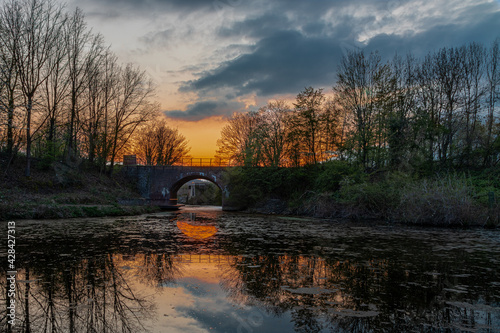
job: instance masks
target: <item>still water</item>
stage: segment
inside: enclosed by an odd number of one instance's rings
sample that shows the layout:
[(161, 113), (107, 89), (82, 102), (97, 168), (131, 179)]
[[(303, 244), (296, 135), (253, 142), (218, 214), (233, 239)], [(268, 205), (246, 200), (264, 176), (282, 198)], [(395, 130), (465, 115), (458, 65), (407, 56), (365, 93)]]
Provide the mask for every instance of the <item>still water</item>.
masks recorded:
[[(20, 221), (16, 223), (17, 306), (15, 332), (345, 332), (500, 332), (500, 232), (488, 230), (455, 230), (420, 228), (371, 223), (362, 223), (228, 213), (209, 207), (190, 207), (179, 211), (132, 217), (85, 219), (58, 221)], [(6, 265), (2, 264), (0, 302), (6, 304)], [(1, 237), (0, 260), (7, 262), (7, 243)], [(0, 330), (6, 331), (5, 306), (2, 306)], [(0, 225), (6, 234), (7, 222)]]

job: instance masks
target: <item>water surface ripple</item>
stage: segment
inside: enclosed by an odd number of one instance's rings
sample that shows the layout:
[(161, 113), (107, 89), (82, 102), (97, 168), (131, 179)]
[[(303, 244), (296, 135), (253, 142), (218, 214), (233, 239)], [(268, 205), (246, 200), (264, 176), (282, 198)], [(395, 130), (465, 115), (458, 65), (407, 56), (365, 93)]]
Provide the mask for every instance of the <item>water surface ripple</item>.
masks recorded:
[[(228, 213), (212, 207), (190, 207), (177, 211), (137, 217), (81, 219), (61, 221), (20, 221), (16, 223), (17, 307), (16, 332), (337, 332), (500, 332), (500, 232), (493, 230), (454, 230), (413, 227), (380, 223), (362, 223)], [(6, 263), (1, 268), (0, 302), (6, 304)], [(7, 263), (6, 239), (0, 241), (0, 259)], [(6, 332), (6, 311), (2, 307), (0, 328)], [(7, 230), (7, 223), (2, 223), (2, 230)]]

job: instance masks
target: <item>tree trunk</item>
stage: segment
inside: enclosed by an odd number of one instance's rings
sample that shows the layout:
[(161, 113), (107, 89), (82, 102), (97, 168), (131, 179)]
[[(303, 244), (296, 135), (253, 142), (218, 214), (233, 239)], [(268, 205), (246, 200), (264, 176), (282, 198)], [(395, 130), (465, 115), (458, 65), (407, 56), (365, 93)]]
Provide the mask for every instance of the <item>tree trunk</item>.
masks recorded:
[(14, 112), (14, 104), (13, 91), (10, 91), (9, 94), (8, 110), (7, 111), (8, 115), (7, 128), (7, 153), (9, 157), (13, 154), (14, 142), (13, 128)]
[(26, 142), (26, 164), (25, 175), (26, 177), (30, 177), (31, 167), (31, 129), (30, 127), (31, 123), (32, 101), (32, 97), (30, 94), (28, 97), (27, 113)]

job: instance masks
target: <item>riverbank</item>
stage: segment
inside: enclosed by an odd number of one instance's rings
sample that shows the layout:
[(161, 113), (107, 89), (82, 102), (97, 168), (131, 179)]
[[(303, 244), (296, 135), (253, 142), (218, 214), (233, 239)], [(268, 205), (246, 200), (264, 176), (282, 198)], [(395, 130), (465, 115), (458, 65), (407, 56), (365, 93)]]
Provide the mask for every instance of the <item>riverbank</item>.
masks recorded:
[[(336, 161), (315, 166), (298, 168), (234, 168), (229, 171), (231, 194), (224, 205), (254, 213), (329, 218), (342, 218), (356, 220), (375, 220), (411, 224), (456, 227), (476, 226), (494, 228), (500, 227), (500, 170), (496, 169), (438, 172), (424, 174), (396, 171), (378, 171), (369, 173), (345, 163)], [(54, 163), (49, 166), (38, 165), (35, 161), (31, 177), (26, 178), (23, 173), (24, 161), (19, 158), (9, 169), (8, 176), (3, 175), (0, 187), (0, 220), (25, 219), (44, 219), (133, 215), (154, 212), (160, 208), (140, 204), (143, 200), (134, 186), (117, 172), (111, 178), (90, 167)]]
[(500, 191), (500, 171), (495, 169), (445, 172), (435, 172), (426, 174), (386, 171), (366, 172), (340, 162), (335, 162), (306, 168), (269, 169), (255, 168), (242, 168), (233, 171), (231, 182), (234, 187), (231, 200), (233, 205), (242, 207), (248, 212), (270, 214), (309, 216), (323, 218), (344, 218), (356, 220), (381, 220), (406, 224), (457, 227), (477, 226), (495, 228), (500, 226), (500, 206), (498, 202)]
[(121, 205), (123, 200), (140, 202), (141, 198), (136, 189), (119, 174), (109, 177), (92, 168), (81, 165), (69, 165), (62, 163), (54, 163), (50, 166), (38, 165), (35, 160), (30, 177), (24, 177), (24, 161), (20, 158), (9, 167), (8, 176), (4, 175), (5, 167), (1, 168), (0, 203), (0, 220), (27, 219), (48, 219), (82, 217), (94, 217), (134, 215), (158, 211), (157, 207), (142, 205)]

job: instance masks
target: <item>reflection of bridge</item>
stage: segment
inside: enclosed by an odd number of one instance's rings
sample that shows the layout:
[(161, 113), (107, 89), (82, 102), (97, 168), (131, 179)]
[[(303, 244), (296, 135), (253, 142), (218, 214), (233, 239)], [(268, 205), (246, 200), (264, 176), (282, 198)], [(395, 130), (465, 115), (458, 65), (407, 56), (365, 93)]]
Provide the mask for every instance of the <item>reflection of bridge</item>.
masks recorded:
[[(228, 166), (203, 165), (203, 159), (198, 159), (201, 164), (196, 165), (197, 160), (193, 159), (190, 166), (142, 166), (138, 165), (128, 166), (124, 166), (124, 172), (130, 179), (137, 183), (138, 188), (142, 196), (147, 199), (150, 204), (170, 208), (177, 207), (177, 191), (187, 182), (196, 179), (204, 179), (210, 181), (218, 186), (222, 192), (222, 202), (223, 208), (226, 208), (223, 201), (229, 196), (228, 184), (223, 180)], [(216, 164), (215, 158), (214, 161), (205, 161)]]
[(235, 261), (235, 257), (233, 256), (214, 254), (181, 254), (179, 255), (175, 255), (173, 258), (175, 262), (186, 263), (218, 263), (216, 264), (225, 263), (231, 263)]

